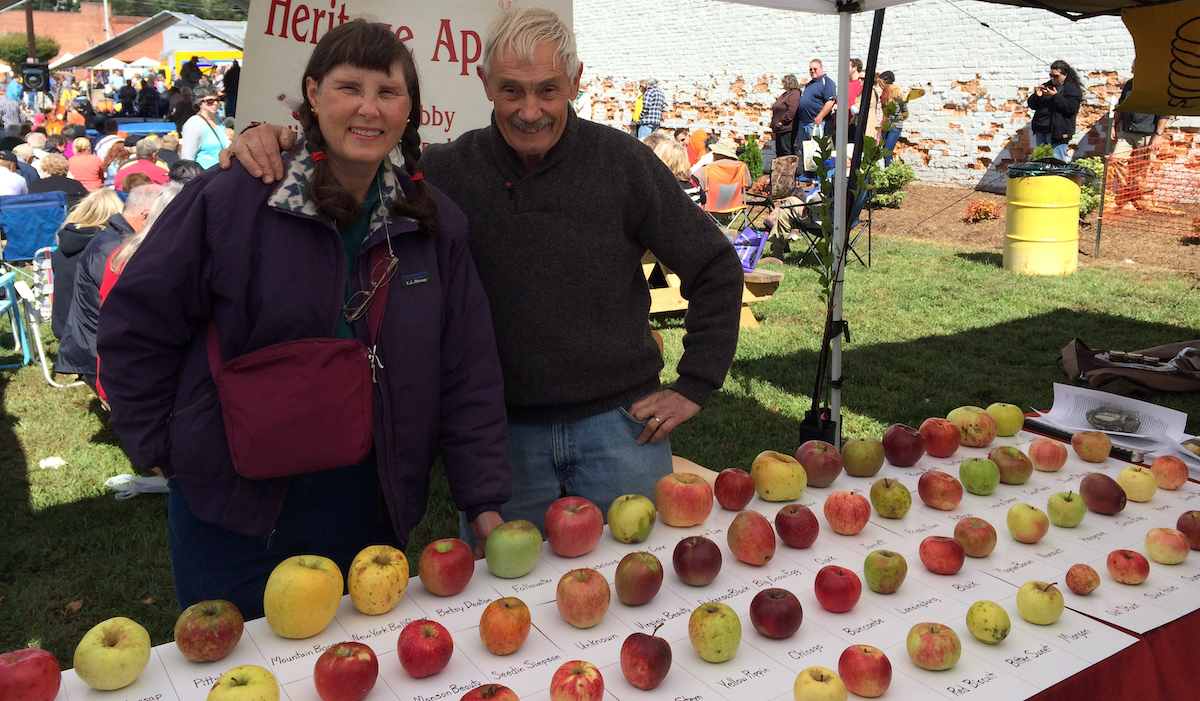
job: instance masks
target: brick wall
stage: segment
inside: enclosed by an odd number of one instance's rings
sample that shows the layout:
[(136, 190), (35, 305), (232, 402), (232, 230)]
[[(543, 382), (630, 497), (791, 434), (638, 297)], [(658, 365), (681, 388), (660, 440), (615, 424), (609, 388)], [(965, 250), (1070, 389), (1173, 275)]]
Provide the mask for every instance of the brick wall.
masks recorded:
[[(1094, 126), (1129, 74), (1134, 52), (1131, 38), (1118, 17), (1100, 17), (1073, 23), (1048, 12), (960, 0), (920, 0), (886, 10), (878, 70), (893, 70), (900, 88), (924, 88), (927, 95), (912, 102), (897, 154), (926, 182), (1003, 188), (1003, 173), (1008, 163), (1025, 160), (1031, 148), (1028, 124), (1032, 113), (1023, 105), (1032, 86), (1046, 80), (1050, 61), (1067, 60), (1085, 83), (1085, 98), (1077, 122), (1075, 156), (1093, 155), (1104, 148), (1104, 134)], [(739, 138), (751, 132), (769, 140), (770, 105), (782, 91), (781, 78), (789, 72), (806, 81), (808, 60), (820, 57), (830, 77), (837, 75), (837, 17), (769, 9), (709, 0), (660, 0), (651, 7), (631, 0), (590, 0), (575, 3), (575, 27), (588, 91), (594, 102), (594, 119), (619, 127), (630, 123), (638, 79), (654, 76), (666, 91), (671, 105), (662, 126), (703, 128)], [(872, 14), (854, 16), (851, 55), (866, 60)], [(1200, 119), (1184, 118), (1171, 122), (1172, 139), (1200, 144)]]
[[(67, 53), (74, 55), (105, 40), (103, 6), (98, 3), (86, 3), (81, 5), (81, 12), (51, 12), (37, 11), (33, 12), (35, 35), (53, 37), (60, 45), (60, 52), (55, 59)], [(156, 58), (163, 49), (161, 33), (120, 53), (116, 58), (128, 62), (143, 57)], [(18, 8), (0, 14), (0, 35), (14, 32), (26, 34), (25, 12)], [(148, 18), (114, 15), (109, 18), (113, 36)]]

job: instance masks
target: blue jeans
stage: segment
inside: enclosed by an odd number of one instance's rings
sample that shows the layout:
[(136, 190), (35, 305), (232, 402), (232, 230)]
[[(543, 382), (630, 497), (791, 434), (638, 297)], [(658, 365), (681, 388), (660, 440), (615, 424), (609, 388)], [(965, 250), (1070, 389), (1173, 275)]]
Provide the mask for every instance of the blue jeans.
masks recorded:
[[(893, 150), (898, 142), (901, 132), (901, 127), (896, 127), (883, 133), (883, 147), (890, 151)], [(884, 163), (885, 167), (891, 164), (894, 156), (884, 156)]]
[[(506, 521), (524, 519), (532, 522), (544, 533), (545, 513), (550, 504), (563, 496), (582, 496), (596, 504), (605, 515), (614, 499), (626, 494), (641, 494), (651, 498), (657, 480), (673, 470), (669, 438), (656, 443), (635, 444), (647, 422), (634, 419), (625, 408), (620, 407), (609, 412), (571, 422), (556, 424), (523, 424), (510, 421), (507, 428), (512, 476), (512, 498), (502, 508), (502, 516)], [(475, 541), (464, 513), (459, 512), (462, 538), (474, 547)]]
[(1068, 143), (1052, 144), (1052, 137), (1050, 133), (1046, 133), (1034, 132), (1034, 147), (1046, 144), (1051, 145), (1054, 153), (1054, 157), (1065, 162), (1067, 159)]
[(385, 511), (380, 510), (380, 487), (373, 456), (361, 464), (292, 477), (274, 533), (268, 538), (250, 537), (198, 519), (192, 512), (176, 478), (169, 481), (168, 526), (175, 589), (180, 609), (206, 599), (224, 599), (234, 602), (247, 620), (263, 616), (263, 596), (267, 579), (276, 565), (294, 555), (314, 554), (332, 558), (345, 576), (355, 555), (368, 544), (400, 545)]
[(639, 140), (657, 131), (660, 125), (654, 124), (638, 124), (637, 137)]

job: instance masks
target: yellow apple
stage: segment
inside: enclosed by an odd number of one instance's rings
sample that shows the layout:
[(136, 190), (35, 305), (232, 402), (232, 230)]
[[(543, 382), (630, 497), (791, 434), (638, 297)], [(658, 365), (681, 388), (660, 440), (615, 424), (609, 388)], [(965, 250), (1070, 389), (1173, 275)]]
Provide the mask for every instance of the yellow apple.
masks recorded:
[(293, 639), (309, 638), (319, 633), (333, 620), (343, 593), (343, 577), (336, 564), (330, 559), (313, 555), (301, 555), (288, 558), (275, 567), (267, 582), (264, 595), (264, 612), (269, 627), (281, 637)]
[(1022, 410), (1016, 405), (1000, 402), (989, 405), (986, 410), (994, 419), (997, 427), (996, 434), (1000, 436), (1014, 436), (1023, 428), (1024, 416)]
[(1149, 468), (1139, 465), (1132, 465), (1119, 472), (1116, 480), (1125, 492), (1129, 501), (1138, 502), (1147, 502), (1153, 497), (1157, 490), (1157, 481), (1153, 473)]
[(115, 690), (125, 687), (134, 682), (145, 669), (150, 658), (151, 644), (149, 634), (143, 626), (126, 617), (114, 617), (97, 624), (85, 634), (75, 649), (73, 663), (77, 677), (96, 690)]
[(753, 460), (750, 472), (757, 494), (766, 501), (792, 501), (800, 497), (807, 486), (807, 474), (803, 466), (792, 456), (772, 451), (764, 451)]
[(350, 598), (357, 610), (367, 615), (377, 615), (389, 612), (396, 607), (406, 590), (409, 580), (409, 565), (403, 552), (391, 545), (372, 545), (363, 549), (353, 560), (347, 578), (347, 584)]
[(207, 701), (278, 701), (280, 697), (279, 685), (273, 674), (265, 668), (254, 665), (243, 665), (224, 672), (206, 696)]

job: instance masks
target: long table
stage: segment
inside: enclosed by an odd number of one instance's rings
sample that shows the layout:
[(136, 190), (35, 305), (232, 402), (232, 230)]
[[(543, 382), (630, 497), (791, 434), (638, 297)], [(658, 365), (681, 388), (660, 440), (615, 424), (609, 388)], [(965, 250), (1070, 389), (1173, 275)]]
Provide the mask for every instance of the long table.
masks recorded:
[[(1141, 549), (1145, 534), (1151, 527), (1173, 525), (1179, 514), (1200, 504), (1200, 485), (1190, 482), (1177, 492), (1159, 491), (1148, 504), (1131, 504), (1117, 517), (1089, 513), (1077, 529), (1052, 528), (1046, 538), (1034, 545), (1019, 544), (1008, 535), (1004, 517), (1010, 505), (1022, 500), (1042, 508), (1049, 494), (1075, 488), (1089, 470), (1114, 474), (1125, 466), (1112, 458), (1102, 465), (1087, 465), (1072, 455), (1060, 473), (1036, 473), (1025, 485), (1002, 485), (987, 498), (968, 494), (954, 513), (929, 509), (917, 499), (917, 479), (925, 470), (940, 469), (955, 475), (962, 458), (986, 454), (986, 450), (963, 448), (949, 459), (924, 458), (910, 469), (887, 465), (873, 478), (839, 477), (829, 489), (808, 489), (799, 500), (817, 513), (823, 531), (812, 547), (800, 551), (779, 543), (776, 556), (762, 568), (740, 563), (728, 550), (725, 531), (735, 514), (716, 506), (708, 521), (694, 528), (672, 528), (659, 523), (644, 544), (622, 544), (606, 533), (595, 550), (579, 558), (563, 559), (546, 549), (532, 573), (519, 579), (499, 579), (480, 562), (467, 589), (456, 597), (434, 597), (414, 577), (398, 608), (381, 616), (364, 616), (345, 598), (333, 623), (319, 635), (302, 641), (279, 639), (261, 619), (248, 622), (243, 640), (227, 659), (201, 666), (184, 660), (171, 642), (154, 648), (149, 668), (132, 686), (118, 692), (94, 692), (68, 670), (59, 698), (69, 701), (200, 701), (221, 672), (240, 664), (258, 664), (273, 671), (290, 701), (317, 700), (311, 678), (314, 661), (325, 648), (347, 639), (369, 643), (380, 658), (380, 679), (369, 700), (408, 701), (456, 700), (476, 684), (495, 682), (511, 686), (524, 701), (549, 699), (548, 682), (557, 666), (573, 658), (591, 661), (603, 671), (608, 699), (789, 700), (797, 672), (814, 664), (835, 669), (841, 652), (852, 644), (880, 647), (891, 660), (895, 677), (885, 699), (1103, 700), (1196, 699), (1196, 672), (1188, 662), (1200, 619), (1200, 555), (1171, 567), (1154, 564), (1148, 582), (1134, 587), (1113, 582), (1103, 562), (1113, 548)], [(655, 553), (666, 567), (663, 588), (651, 603), (629, 608), (614, 598), (608, 614), (594, 629), (576, 630), (563, 621), (553, 600), (558, 579), (572, 569), (591, 566), (611, 581), (621, 556), (639, 549)], [(861, 573), (865, 554), (880, 547), (900, 552), (909, 563), (908, 579), (896, 594), (880, 595), (865, 589), (860, 603), (847, 613), (833, 614), (819, 607), (812, 583), (821, 566), (837, 563)], [(914, 507), (902, 520), (882, 519), (876, 513), (857, 536), (834, 535), (821, 515), (825, 496), (837, 489), (866, 492), (877, 477), (896, 477), (914, 493)], [(951, 534), (955, 523), (970, 513), (994, 524), (1000, 541), (992, 556), (967, 562), (956, 576), (935, 575), (922, 566), (916, 550), (924, 536)], [(1018, 585), (1035, 578), (1058, 582), (1074, 562), (1088, 562), (1101, 573), (1102, 587), (1088, 597), (1078, 597), (1062, 586), (1068, 611), (1050, 627), (1024, 622), (1015, 608)], [(424, 617), (439, 621), (452, 633), (457, 648), (448, 668), (431, 678), (412, 679), (400, 668), (396, 648), (399, 631), (407, 622)], [(721, 664), (706, 663), (694, 652), (687, 638), (687, 618), (700, 603), (716, 600), (730, 605), (742, 620), (742, 643), (733, 659)], [(651, 692), (636, 690), (625, 681), (619, 669), (619, 646), (634, 631), (650, 632), (659, 624), (674, 653), (673, 668), (661, 687)], [(478, 635), (479, 615), (490, 600), (513, 595), (529, 604), (535, 627), (522, 650), (500, 658), (485, 651)], [(805, 616), (801, 629), (789, 640), (770, 640), (756, 633), (747, 618), (751, 598), (769, 585), (790, 589), (801, 599)], [(904, 641), (910, 627), (925, 620), (948, 624), (964, 643), (962, 661), (952, 670), (937, 673), (918, 669), (908, 658)], [(722, 546), (724, 566), (716, 580), (706, 587), (688, 587), (675, 576), (669, 563), (674, 546), (684, 536), (704, 534)], [(964, 624), (966, 609), (978, 599), (997, 601), (1010, 613), (1013, 633), (998, 646), (987, 646), (973, 638)], [(782, 505), (755, 498), (749, 507), (772, 519)], [(1023, 433), (994, 443), (1027, 446), (1035, 436)]]

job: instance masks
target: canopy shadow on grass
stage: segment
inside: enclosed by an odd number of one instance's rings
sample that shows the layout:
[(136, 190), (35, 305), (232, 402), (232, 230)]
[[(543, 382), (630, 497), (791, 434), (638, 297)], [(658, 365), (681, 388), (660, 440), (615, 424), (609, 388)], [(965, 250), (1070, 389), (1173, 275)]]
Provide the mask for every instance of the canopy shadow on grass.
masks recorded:
[[(1071, 383), (1060, 368), (1061, 349), (1076, 337), (1092, 347), (1134, 350), (1197, 337), (1197, 330), (1180, 325), (1149, 323), (1115, 315), (1059, 309), (1045, 314), (943, 336), (928, 336), (904, 342), (844, 346), (843, 410), (875, 419), (884, 424), (903, 423), (916, 427), (927, 417), (943, 416), (958, 405), (987, 406), (994, 402), (1007, 402), (1028, 409), (1048, 410), (1053, 402), (1053, 383)], [(813, 348), (748, 360), (735, 360), (729, 374), (735, 382), (757, 381), (769, 384), (786, 393), (808, 397), (814, 385), (817, 353)], [(1191, 414), (1189, 432), (1200, 432), (1200, 395), (1163, 393), (1141, 398)], [(717, 416), (725, 402), (715, 401), (697, 417), (723, 427), (733, 417)], [(781, 450), (796, 443), (796, 420), (788, 417), (790, 441)], [(764, 421), (762, 414), (742, 406), (758, 421)]]

